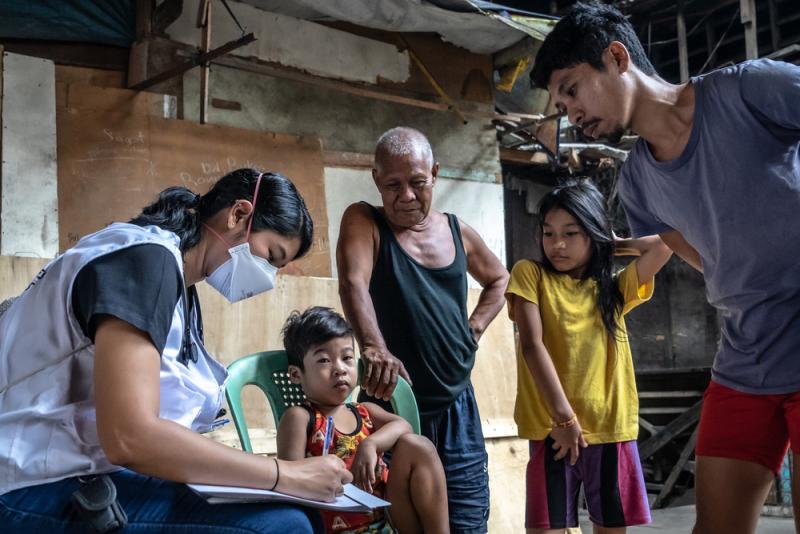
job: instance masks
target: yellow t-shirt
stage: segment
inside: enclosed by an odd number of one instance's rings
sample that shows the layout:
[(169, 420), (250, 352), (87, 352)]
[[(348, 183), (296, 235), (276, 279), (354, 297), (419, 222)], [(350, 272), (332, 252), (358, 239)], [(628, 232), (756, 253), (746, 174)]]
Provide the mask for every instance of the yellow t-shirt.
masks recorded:
[[(521, 260), (514, 265), (506, 294), (510, 319), (514, 320), (513, 294), (538, 305), (542, 321), (543, 342), (551, 357), (565, 393), (580, 422), (587, 443), (594, 444), (635, 440), (638, 434), (638, 399), (631, 355), (624, 319), (620, 316), (616, 342), (609, 336), (602, 321), (597, 301), (597, 286), (594, 280), (575, 280), (568, 275), (550, 272), (532, 260)], [(552, 419), (547, 406), (540, 394), (518, 344), (517, 349), (518, 390), (515, 408), (515, 417), (520, 437), (532, 440), (543, 440), (552, 430)], [(652, 296), (654, 285), (652, 280), (639, 284), (635, 260), (616, 276), (624, 300), (623, 315)]]

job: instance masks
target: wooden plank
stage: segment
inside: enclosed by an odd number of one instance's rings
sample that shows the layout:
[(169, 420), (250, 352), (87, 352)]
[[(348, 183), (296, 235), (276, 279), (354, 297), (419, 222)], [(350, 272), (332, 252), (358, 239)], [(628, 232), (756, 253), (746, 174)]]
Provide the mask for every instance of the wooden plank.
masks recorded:
[(746, 56), (746, 59), (758, 59), (757, 25), (756, 16), (756, 5), (755, 0), (740, 0), (740, 16), (741, 22), (744, 27)]
[(685, 398), (698, 397), (702, 396), (704, 392), (700, 390), (692, 390), (688, 391), (651, 391), (639, 392), (638, 395), (640, 399), (649, 398), (654, 398), (658, 399), (663, 398)]
[[(284, 67), (241, 58), (231, 55), (227, 55), (213, 59), (212, 63), (264, 75), (296, 81), (359, 96), (443, 112), (450, 112), (449, 106), (439, 98), (418, 93), (387, 87), (375, 87), (325, 78), (309, 74)], [(462, 114), (468, 118), (476, 118), (493, 119), (496, 113), (470, 107), (470, 102), (456, 99)]]
[(680, 474), (684, 469), (689, 459), (694, 452), (698, 432), (698, 428), (696, 427), (683, 449), (678, 460), (673, 467), (669, 475), (655, 500), (652, 505), (652, 508), (661, 508), (665, 500), (671, 492)]
[[(201, 52), (208, 53), (211, 48), (212, 14), (212, 9), (211, 0), (202, 0), (200, 5), (203, 33), (202, 32)], [(201, 65), (200, 81), (201, 85), (200, 96), (201, 100), (200, 105), (200, 124), (206, 124), (208, 115), (209, 85), (210, 64), (204, 61)]]
[(662, 448), (671, 441), (678, 435), (699, 421), (703, 401), (701, 400), (685, 411), (679, 416), (665, 426), (662, 430), (639, 445), (639, 456), (643, 460), (651, 456)]
[(96, 86), (117, 88), (121, 89), (125, 87), (125, 72), (112, 70), (81, 67), (62, 65), (56, 65), (56, 83), (91, 85)]
[(49, 260), (42, 258), (32, 258), (16, 256), (0, 256), (0, 302), (9, 298), (18, 296), (30, 283), (36, 275)]
[(175, 96), (119, 88), (103, 87), (78, 83), (67, 83), (56, 81), (56, 107), (61, 108), (70, 108), (78, 110), (122, 112), (139, 115), (147, 115), (164, 118), (176, 118), (177, 112), (177, 100)]
[(126, 220), (134, 216), (162, 190), (172, 185), (182, 185), (202, 194), (221, 176), (240, 167), (253, 167), (282, 173), (291, 178), (303, 196), (314, 221), (316, 238), (309, 255), (285, 268), (284, 273), (330, 276), (330, 263), (321, 143), (318, 138), (310, 136), (301, 137), (166, 119), (117, 110), (116, 112), (62, 108), (57, 112), (58, 134), (58, 202), (60, 226), (60, 251), (70, 247), (82, 236), (97, 230), (114, 221)]
[(648, 432), (651, 436), (656, 434), (660, 429), (661, 427), (654, 425), (648, 421), (641, 417), (639, 417), (639, 426)]
[(678, 0), (678, 9), (676, 17), (678, 44), (680, 77), (681, 83), (686, 83), (689, 79), (688, 54), (686, 26), (684, 12), (684, 0)]
[(768, 8), (770, 27), (770, 33), (772, 48), (772, 52), (777, 51), (780, 47), (781, 37), (778, 19), (778, 9), (776, 0), (768, 0)]
[(355, 152), (331, 151), (323, 151), (323, 162), (326, 167), (366, 168), (369, 169), (373, 168), (374, 162), (374, 155)]
[(500, 148), (500, 158), (502, 162), (516, 163), (534, 165), (549, 164), (550, 160), (546, 152), (542, 151), (535, 151), (537, 152), (510, 149), (506, 148)]

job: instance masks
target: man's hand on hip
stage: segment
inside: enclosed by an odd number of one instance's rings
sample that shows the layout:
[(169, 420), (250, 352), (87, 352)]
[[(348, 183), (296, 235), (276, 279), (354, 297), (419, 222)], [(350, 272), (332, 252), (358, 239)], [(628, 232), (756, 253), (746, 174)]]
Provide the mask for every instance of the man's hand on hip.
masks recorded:
[(365, 366), (365, 370), (361, 385), (368, 395), (387, 401), (390, 400), (397, 383), (398, 374), (411, 384), (411, 380), (402, 362), (385, 348), (381, 349), (366, 347), (361, 353)]

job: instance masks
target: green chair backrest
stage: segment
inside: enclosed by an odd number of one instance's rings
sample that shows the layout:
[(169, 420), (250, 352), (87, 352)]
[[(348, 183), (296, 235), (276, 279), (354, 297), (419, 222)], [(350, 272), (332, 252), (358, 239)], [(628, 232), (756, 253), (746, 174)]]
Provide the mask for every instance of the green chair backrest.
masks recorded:
[[(299, 385), (293, 384), (289, 379), (287, 354), (282, 350), (255, 353), (241, 358), (228, 365), (229, 376), (226, 385), (226, 396), (229, 407), (243, 450), (252, 453), (252, 446), (250, 441), (240, 394), (246, 385), (255, 385), (264, 393), (271, 407), (276, 427), (287, 408), (302, 404), (305, 400), (305, 396)], [(391, 399), (393, 411), (408, 421), (415, 433), (420, 434), (420, 423), (417, 404), (412, 389), (402, 377), (398, 377), (398, 383)]]

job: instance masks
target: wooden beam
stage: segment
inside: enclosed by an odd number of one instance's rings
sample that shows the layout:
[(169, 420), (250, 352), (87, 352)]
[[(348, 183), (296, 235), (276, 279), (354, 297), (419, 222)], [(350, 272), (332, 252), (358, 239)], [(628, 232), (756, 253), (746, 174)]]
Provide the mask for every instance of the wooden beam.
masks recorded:
[(661, 508), (665, 500), (671, 492), (680, 474), (684, 469), (694, 451), (698, 433), (698, 429), (696, 426), (680, 455), (678, 460), (673, 467), (658, 495), (652, 505), (652, 509)]
[(361, 168), (372, 169), (374, 162), (374, 155), (354, 152), (330, 151), (323, 151), (323, 152), (323, 163), (325, 167), (340, 167)]
[(134, 90), (141, 90), (179, 75), (198, 65), (209, 62), (231, 51), (246, 45), (256, 40), (253, 34), (250, 33), (236, 40), (227, 43), (219, 47), (208, 52), (202, 53), (193, 57), (184, 63), (129, 87)]
[(153, 12), (151, 29), (154, 34), (163, 35), (165, 31), (174, 21), (178, 19), (183, 9), (183, 4), (182, 0), (165, 0), (157, 6)]
[(676, 18), (678, 42), (679, 61), (680, 79), (681, 83), (686, 83), (689, 79), (688, 52), (686, 27), (684, 13), (684, 4), (683, 0), (679, 0), (678, 5), (677, 17)]
[(152, 32), (152, 20), (154, 4), (154, 0), (136, 0), (136, 40), (141, 41)]
[(6, 52), (48, 59), (60, 65), (66, 65), (124, 71), (127, 69), (129, 57), (129, 48), (86, 43), (50, 41), (14, 40), (4, 42), (0, 39), (0, 43), (4, 48)]
[(662, 448), (671, 441), (678, 435), (699, 421), (700, 414), (703, 402), (701, 399), (695, 404), (662, 428), (660, 432), (652, 436), (639, 445), (639, 450), (640, 458), (643, 460), (651, 456)]
[[(201, 12), (199, 22), (203, 30), (202, 35), (201, 50), (206, 55), (211, 49), (212, 10), (211, 4), (211, 0), (202, 0), (200, 7)], [(210, 66), (208, 61), (201, 63), (200, 92), (200, 124), (206, 124), (208, 120), (209, 80)]]
[(705, 22), (705, 28), (706, 42), (707, 52), (708, 56), (707, 57), (706, 64), (713, 67), (716, 63), (716, 50), (715, 52), (716, 39), (713, 25), (709, 22)]
[[(404, 91), (400, 91), (382, 87), (362, 85), (317, 76), (284, 67), (229, 55), (213, 59), (212, 63), (245, 71), (309, 84), (354, 95), (381, 100), (443, 112), (450, 112), (450, 107), (440, 99), (432, 100), (426, 95)], [(467, 117), (474, 117), (492, 120), (496, 113), (482, 110), (473, 110), (462, 107), (461, 112)]]
[(755, 0), (740, 0), (740, 19), (744, 27), (746, 59), (754, 59), (758, 58), (757, 28), (756, 15), (756, 7)]
[(780, 41), (781, 41), (779, 24), (778, 21), (778, 10), (776, 0), (768, 0), (768, 7), (770, 27), (772, 50), (774, 52), (780, 49)]
[(535, 152), (502, 148), (500, 148), (500, 158), (501, 162), (531, 165), (541, 165), (550, 163), (550, 157), (543, 151), (539, 151)]

